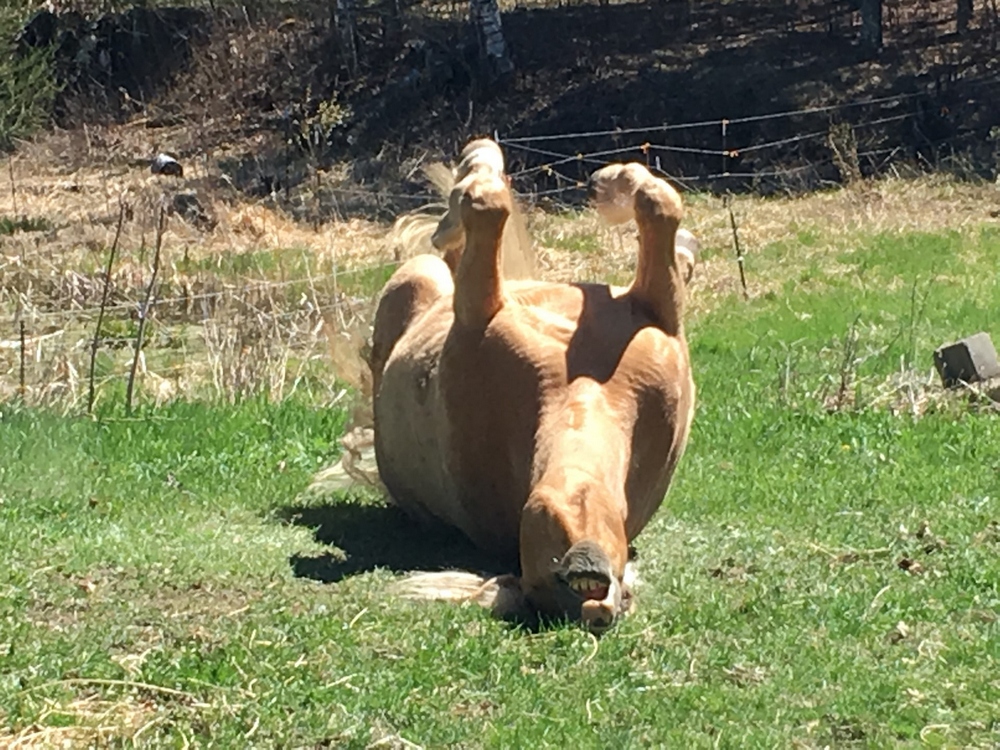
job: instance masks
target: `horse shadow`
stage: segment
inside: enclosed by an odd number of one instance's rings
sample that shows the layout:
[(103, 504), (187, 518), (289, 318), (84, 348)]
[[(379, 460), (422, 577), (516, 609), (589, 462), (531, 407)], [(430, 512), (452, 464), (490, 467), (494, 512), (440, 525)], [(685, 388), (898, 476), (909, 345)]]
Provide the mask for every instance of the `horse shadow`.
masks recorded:
[(278, 520), (286, 524), (313, 529), (315, 541), (333, 549), (316, 555), (293, 554), (288, 560), (294, 576), (329, 583), (336, 583), (346, 578), (380, 569), (398, 573), (455, 569), (473, 571), (490, 576), (512, 571), (501, 569), (499, 562), (478, 549), (458, 531), (446, 527), (425, 525), (412, 519), (394, 506), (360, 501), (353, 497), (320, 505), (293, 505), (280, 508), (276, 513)]

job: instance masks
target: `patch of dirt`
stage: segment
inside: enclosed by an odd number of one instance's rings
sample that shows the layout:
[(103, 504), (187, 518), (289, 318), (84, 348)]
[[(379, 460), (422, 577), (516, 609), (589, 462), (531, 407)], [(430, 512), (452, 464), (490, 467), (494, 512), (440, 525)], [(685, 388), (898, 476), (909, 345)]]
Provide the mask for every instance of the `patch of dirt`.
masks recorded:
[(169, 582), (157, 583), (160, 574), (153, 570), (143, 572), (109, 568), (91, 571), (84, 575), (69, 575), (55, 570), (47, 575), (47, 585), (35, 587), (35, 597), (25, 610), (26, 620), (35, 626), (57, 631), (71, 630), (97, 622), (108, 614), (121, 619), (123, 605), (128, 609), (135, 638), (130, 638), (129, 653), (136, 653), (161, 645), (168, 633), (194, 635), (221, 619), (232, 618), (251, 608), (263, 595), (260, 590), (245, 590), (218, 586), (210, 582), (195, 582), (181, 587)]

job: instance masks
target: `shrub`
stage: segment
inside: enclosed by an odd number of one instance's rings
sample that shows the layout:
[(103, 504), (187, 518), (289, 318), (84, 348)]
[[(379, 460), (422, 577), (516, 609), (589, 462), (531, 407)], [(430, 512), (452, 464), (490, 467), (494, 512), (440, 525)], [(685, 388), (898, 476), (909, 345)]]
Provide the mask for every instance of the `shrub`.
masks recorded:
[(48, 121), (59, 86), (54, 75), (52, 50), (48, 48), (28, 50), (23, 53), (17, 49), (16, 38), (18, 32), (29, 15), (29, 7), (26, 2), (16, 0), (5, 4), (0, 10), (0, 150), (11, 149), (16, 139), (28, 136)]

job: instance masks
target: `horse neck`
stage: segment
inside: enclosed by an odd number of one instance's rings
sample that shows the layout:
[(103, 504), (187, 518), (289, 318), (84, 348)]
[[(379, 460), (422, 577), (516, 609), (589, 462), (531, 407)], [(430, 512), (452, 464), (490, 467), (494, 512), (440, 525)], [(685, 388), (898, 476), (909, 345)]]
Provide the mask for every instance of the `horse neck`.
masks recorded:
[[(585, 409), (578, 403), (569, 407), (540, 429), (539, 451), (536, 457), (537, 477), (530, 497), (544, 507), (566, 534), (566, 541), (569, 546), (587, 539), (598, 542), (616, 565), (624, 566), (627, 556), (625, 483), (631, 447), (629, 442), (613, 419), (599, 408)], [(551, 438), (545, 439), (545, 432), (551, 433)]]

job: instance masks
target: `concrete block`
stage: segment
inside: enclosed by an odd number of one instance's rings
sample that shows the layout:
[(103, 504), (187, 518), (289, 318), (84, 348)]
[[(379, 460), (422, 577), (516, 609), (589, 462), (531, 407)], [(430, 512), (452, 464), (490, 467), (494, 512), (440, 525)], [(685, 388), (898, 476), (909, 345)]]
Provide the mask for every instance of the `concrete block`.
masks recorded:
[(935, 365), (945, 387), (956, 387), (960, 381), (971, 383), (988, 380), (995, 377), (1000, 377), (1000, 362), (995, 348), (988, 334), (983, 331), (949, 345), (940, 346), (934, 353)]

